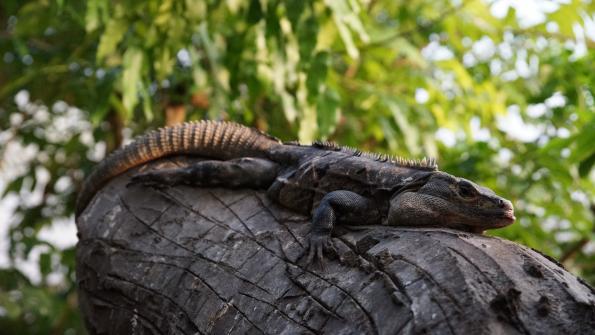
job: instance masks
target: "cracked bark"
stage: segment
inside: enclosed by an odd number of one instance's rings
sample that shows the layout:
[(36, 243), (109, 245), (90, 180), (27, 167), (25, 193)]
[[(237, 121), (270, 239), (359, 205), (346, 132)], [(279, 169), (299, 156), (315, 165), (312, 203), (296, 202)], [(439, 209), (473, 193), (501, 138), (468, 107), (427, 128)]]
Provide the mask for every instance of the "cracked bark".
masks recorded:
[[(309, 219), (286, 210), (271, 202), (262, 191), (195, 188), (183, 186), (165, 189), (138, 186), (126, 187), (129, 174), (114, 180), (101, 191), (77, 222), (80, 240), (77, 250), (77, 274), (81, 306), (90, 334), (134, 334), (139, 333), (172, 334), (310, 334), (314, 333), (345, 334), (423, 334), (545, 334), (549, 333), (586, 334), (595, 330), (595, 290), (538, 252), (506, 240), (445, 229), (422, 229), (370, 226), (363, 229), (343, 229), (333, 238), (341, 258), (330, 260), (324, 272), (306, 268), (299, 259), (306, 242)], [(191, 159), (175, 158), (154, 163), (145, 168), (187, 164)]]

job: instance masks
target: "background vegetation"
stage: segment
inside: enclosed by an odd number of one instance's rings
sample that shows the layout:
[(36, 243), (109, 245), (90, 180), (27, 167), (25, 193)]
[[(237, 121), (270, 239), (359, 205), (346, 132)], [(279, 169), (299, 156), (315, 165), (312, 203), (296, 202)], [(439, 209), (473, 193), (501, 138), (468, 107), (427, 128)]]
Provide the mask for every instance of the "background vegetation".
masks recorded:
[(480, 182), (513, 201), (517, 211), (517, 224), (491, 233), (540, 250), (592, 284), (595, 280), (593, 216), (595, 144), (595, 2), (579, 0), (555, 1), (500, 1), (268, 0), (159, 0), (135, 1), (3, 0), (0, 5), (0, 168), (4, 223), (0, 230), (0, 327), (3, 333), (84, 333), (76, 302), (73, 245), (62, 246), (43, 237), (49, 231), (72, 234), (74, 197), (84, 175), (109, 151), (148, 129), (185, 119), (218, 119), (233, 120), (265, 130), (284, 140), (332, 139), (342, 144), (409, 157), (435, 156), (443, 170)]

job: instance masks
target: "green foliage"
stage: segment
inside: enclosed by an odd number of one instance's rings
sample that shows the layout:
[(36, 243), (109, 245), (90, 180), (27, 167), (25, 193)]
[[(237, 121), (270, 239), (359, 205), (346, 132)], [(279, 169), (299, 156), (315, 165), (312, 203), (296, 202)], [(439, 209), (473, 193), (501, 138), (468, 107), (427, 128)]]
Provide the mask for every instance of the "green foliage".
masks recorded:
[[(437, 156), (443, 170), (483, 183), (514, 202), (519, 222), (492, 233), (528, 245), (563, 261), (567, 268), (595, 284), (594, 217), (589, 207), (595, 202), (595, 114), (593, 66), (595, 59), (592, 25), (595, 4), (574, 0), (546, 12), (544, 22), (528, 25), (513, 7), (497, 18), (491, 12), (503, 2), (465, 1), (395, 1), (207, 0), (88, 1), (4, 0), (0, 5), (0, 173), (7, 181), (2, 198), (18, 200), (8, 231), (10, 265), (0, 273), (0, 328), (9, 333), (83, 332), (75, 301), (72, 249), (61, 250), (39, 238), (40, 232), (58, 219), (71, 220), (76, 188), (102, 154), (119, 143), (121, 125), (126, 136), (163, 124), (168, 106), (184, 105), (189, 119), (228, 119), (259, 127), (283, 139), (331, 139), (346, 145), (410, 157)], [(32, 282), (18, 270), (19, 261), (39, 252), (40, 282)], [(46, 280), (57, 273), (64, 273), (61, 284)]]
[[(83, 333), (84, 329), (79, 315), (76, 299), (75, 287), (70, 283), (66, 285), (33, 284), (21, 273), (15, 269), (0, 270), (0, 303), (3, 309), (3, 315), (0, 319), (0, 326), (4, 334), (12, 334)], [(67, 273), (73, 277), (74, 257), (74, 249), (61, 251), (62, 261), (72, 267)], [(40, 266), (44, 275), (49, 274), (51, 265), (50, 254), (46, 253), (40, 257)]]

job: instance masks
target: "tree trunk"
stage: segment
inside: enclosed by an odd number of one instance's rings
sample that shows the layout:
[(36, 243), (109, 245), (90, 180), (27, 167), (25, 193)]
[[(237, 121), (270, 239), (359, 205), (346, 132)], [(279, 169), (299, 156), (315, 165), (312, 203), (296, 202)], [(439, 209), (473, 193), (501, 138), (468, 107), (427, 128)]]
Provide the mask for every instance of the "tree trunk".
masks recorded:
[[(90, 334), (131, 334), (146, 333), (169, 334), (308, 334), (315, 333), (338, 334), (499, 334), (593, 334), (595, 327), (595, 290), (545, 255), (510, 241), (445, 229), (423, 229), (377, 226), (340, 230), (333, 239), (339, 253), (339, 258), (329, 260), (324, 270), (309, 269), (300, 258), (306, 244), (310, 219), (282, 208), (269, 200), (263, 191), (196, 188), (183, 186), (161, 190), (137, 185), (126, 188), (129, 174), (115, 179), (101, 191), (77, 221), (80, 239), (77, 249), (77, 272), (81, 306)], [(192, 160), (180, 158), (155, 162), (152, 167), (185, 164)]]

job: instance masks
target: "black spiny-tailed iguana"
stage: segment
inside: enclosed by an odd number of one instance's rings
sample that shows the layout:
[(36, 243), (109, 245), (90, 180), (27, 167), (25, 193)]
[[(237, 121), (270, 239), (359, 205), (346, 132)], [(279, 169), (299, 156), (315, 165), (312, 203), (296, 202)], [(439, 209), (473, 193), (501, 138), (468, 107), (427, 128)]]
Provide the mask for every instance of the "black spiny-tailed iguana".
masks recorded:
[(111, 179), (135, 166), (166, 156), (184, 154), (195, 155), (214, 159), (202, 161), (185, 168), (159, 170), (138, 174), (132, 178), (132, 182), (167, 185), (186, 184), (200, 186), (244, 187), (266, 189), (269, 197), (283, 206), (305, 214), (312, 214), (312, 226), (309, 242), (308, 262), (322, 262), (323, 253), (334, 250), (330, 237), (335, 224), (347, 223), (356, 224), (360, 223), (399, 226), (424, 226), (443, 227), (478, 233), (488, 229), (503, 227), (513, 223), (515, 219), (511, 202), (498, 196), (489, 189), (438, 170), (433, 160), (414, 161), (361, 152), (351, 148), (340, 147), (332, 143), (317, 142), (311, 145), (286, 144), (257, 130), (228, 122), (201, 121), (187, 123), (150, 132), (127, 146), (115, 152), (100, 163), (86, 180), (77, 200), (76, 215), (80, 215), (98, 190)]

